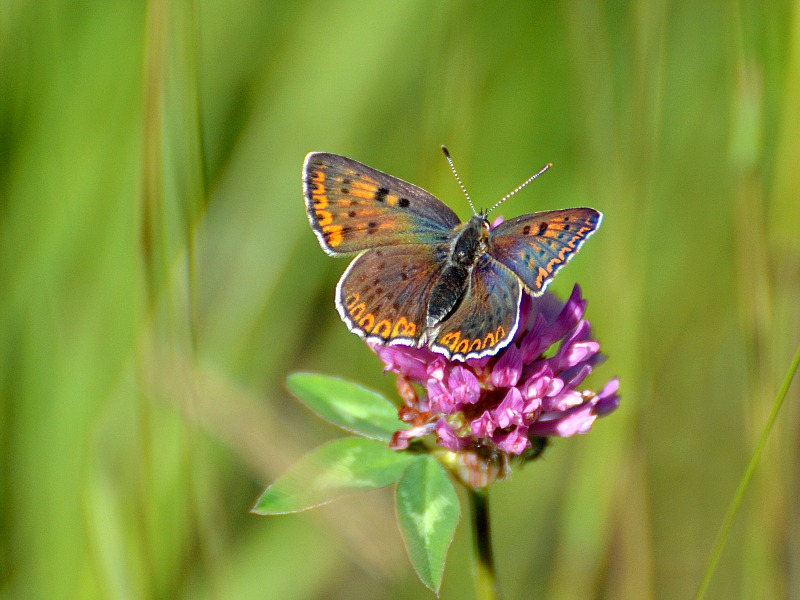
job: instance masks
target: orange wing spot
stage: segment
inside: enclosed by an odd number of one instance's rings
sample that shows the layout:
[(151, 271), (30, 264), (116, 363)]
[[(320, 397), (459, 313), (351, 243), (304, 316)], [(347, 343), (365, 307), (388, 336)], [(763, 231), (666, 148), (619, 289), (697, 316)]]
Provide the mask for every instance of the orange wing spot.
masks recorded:
[(363, 199), (368, 200), (372, 200), (374, 199), (376, 188), (368, 188), (352, 188), (350, 191), (350, 195), (354, 197)]
[(594, 230), (590, 227), (581, 227), (573, 238), (568, 244), (571, 249), (575, 250), (575, 244), (585, 237), (589, 233)]
[(315, 170), (312, 174), (312, 181), (321, 183), (325, 181), (325, 175), (323, 171), (321, 170)]
[[(312, 199), (314, 203), (314, 210), (324, 209), (328, 207), (329, 203), (328, 199), (325, 195), (321, 194), (314, 193), (312, 195)], [(324, 186), (322, 190), (324, 193)]]
[(506, 336), (506, 332), (502, 326), (498, 326), (497, 330), (496, 331), (496, 335), (497, 343), (499, 343)]
[(490, 348), (494, 346), (496, 342), (495, 337), (492, 333), (487, 333), (487, 334), (483, 341), (482, 349), (484, 349), (488, 347)]
[(391, 335), (393, 337), (414, 337), (416, 333), (416, 324), (407, 320), (406, 317), (400, 317), (396, 322), (392, 330)]
[(469, 348), (469, 339), (465, 339), (461, 340), (458, 344), (457, 349), (453, 351), (461, 354), (465, 354), (468, 352)]
[(352, 292), (346, 297), (345, 302), (346, 307), (352, 312), (353, 309), (360, 299), (360, 293)]
[(386, 203), (390, 206), (396, 206), (398, 199), (398, 197), (394, 195), (388, 195), (386, 198)]
[(390, 321), (385, 319), (378, 322), (372, 330), (373, 335), (377, 335), (385, 339), (390, 338), (392, 331), (392, 325)]
[(460, 340), (460, 332), (455, 331), (447, 334), (441, 338), (442, 345), (447, 346), (451, 349), (452, 352), (455, 352)]
[(359, 326), (366, 332), (369, 333), (374, 325), (375, 318), (372, 313), (368, 313), (358, 321)]
[(540, 267), (535, 281), (535, 286), (537, 289), (541, 287), (544, 279), (548, 277), (548, 272), (544, 268)]
[(373, 200), (377, 189), (376, 187), (372, 186), (361, 185), (360, 182), (354, 182), (350, 185), (348, 199), (352, 197), (357, 197), (363, 199)]
[(481, 350), (482, 348), (482, 343), (480, 339), (476, 339), (474, 340), (473, 340), (470, 346), (469, 351), (477, 350)]
[(335, 247), (341, 244), (343, 240), (342, 231), (342, 227), (339, 225), (327, 225), (322, 227), (322, 231), (326, 234), (326, 240), (331, 247)]
[(353, 307), (350, 311), (350, 316), (354, 321), (358, 321), (366, 310), (366, 305), (363, 301)]
[(322, 210), (315, 210), (316, 215), (317, 219), (318, 225), (322, 227), (329, 225), (333, 222), (332, 214), (328, 211)]

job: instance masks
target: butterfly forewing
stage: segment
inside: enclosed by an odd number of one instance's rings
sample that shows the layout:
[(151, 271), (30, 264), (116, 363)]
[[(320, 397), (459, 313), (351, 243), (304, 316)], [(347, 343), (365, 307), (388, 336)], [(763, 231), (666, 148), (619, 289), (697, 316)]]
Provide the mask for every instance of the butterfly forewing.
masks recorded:
[(309, 221), (324, 250), (333, 255), (352, 253), (378, 247), (402, 244), (438, 244), (447, 241), (451, 231), (460, 221), (452, 210), (427, 191), (348, 158), (329, 153), (310, 153), (306, 158), (303, 171), (304, 193)]
[(522, 289), (518, 278), (510, 270), (487, 255), (482, 255), (477, 261), (472, 271), (469, 286), (461, 302), (453, 313), (443, 322), (431, 347), (435, 351), (443, 353), (451, 359), (462, 360), (492, 355), (509, 343), (517, 329)]
[(443, 266), (442, 252), (446, 252), (446, 247), (429, 246), (415, 244), (375, 249), (364, 253), (356, 258), (344, 273), (337, 287), (336, 304), (340, 314), (350, 330), (363, 337), (386, 343), (399, 343), (413, 346), (424, 332), (427, 301), (432, 287), (441, 273)]
[(501, 224), (491, 232), (489, 254), (514, 272), (520, 279), (528, 292), (535, 296), (541, 295), (559, 270), (573, 257), (585, 240), (597, 230), (602, 219), (602, 213), (590, 208), (575, 208), (546, 212), (534, 213), (514, 218)]

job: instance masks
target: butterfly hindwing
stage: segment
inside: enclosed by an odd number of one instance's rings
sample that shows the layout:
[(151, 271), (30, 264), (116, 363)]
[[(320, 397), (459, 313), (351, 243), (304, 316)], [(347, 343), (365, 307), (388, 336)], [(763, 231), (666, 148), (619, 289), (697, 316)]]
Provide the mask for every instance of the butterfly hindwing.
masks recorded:
[(325, 153), (309, 153), (306, 158), (303, 170), (304, 193), (309, 221), (323, 249), (333, 255), (353, 253), (377, 247), (401, 244), (438, 244), (447, 241), (453, 228), (461, 222), (452, 210), (427, 191), (343, 156)]
[(561, 210), (528, 214), (505, 221), (491, 232), (489, 254), (514, 272), (520, 279), (528, 292), (535, 296), (541, 295), (559, 270), (572, 258), (588, 237), (596, 231), (602, 221), (602, 213), (590, 208), (573, 208)]
[(336, 305), (340, 315), (351, 331), (365, 338), (391, 344), (415, 345), (425, 330), (427, 302), (431, 289), (441, 273), (444, 262), (440, 254), (447, 251), (446, 247), (413, 244), (369, 250), (354, 259), (341, 278), (336, 290)]
[(509, 343), (517, 330), (522, 289), (519, 279), (507, 268), (487, 255), (482, 255), (477, 261), (471, 273), (469, 285), (462, 300), (455, 310), (441, 325), (431, 347), (435, 351), (445, 354), (450, 359), (463, 361), (469, 358), (477, 358), (494, 354)]

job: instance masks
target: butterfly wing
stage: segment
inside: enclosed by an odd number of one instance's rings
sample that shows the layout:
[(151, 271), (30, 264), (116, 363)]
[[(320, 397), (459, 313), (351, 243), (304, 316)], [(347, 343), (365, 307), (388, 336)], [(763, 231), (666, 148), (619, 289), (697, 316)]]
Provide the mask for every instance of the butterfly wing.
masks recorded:
[(561, 210), (528, 214), (503, 222), (490, 233), (489, 254), (514, 272), (520, 279), (528, 292), (535, 296), (541, 295), (559, 270), (575, 255), (582, 245), (599, 227), (602, 219), (602, 213), (590, 208), (574, 208)]
[(441, 325), (431, 345), (432, 350), (445, 354), (449, 359), (462, 361), (471, 358), (478, 358), (494, 354), (510, 342), (517, 330), (522, 289), (520, 282), (516, 275), (503, 265), (484, 254), (477, 261), (472, 271), (468, 288), (458, 307)]
[(437, 244), (447, 241), (451, 231), (460, 221), (452, 210), (427, 191), (343, 156), (325, 153), (309, 153), (306, 158), (303, 169), (304, 194), (309, 221), (322, 247), (328, 254), (337, 255), (357, 252), (371, 248), (401, 244)]
[(339, 281), (336, 293), (336, 305), (340, 315), (350, 331), (368, 339), (391, 344), (417, 345), (418, 340), (425, 330), (427, 303), (432, 288), (444, 268), (443, 255), (447, 250), (447, 246), (430, 246), (419, 244), (409, 244), (369, 250), (354, 259)]

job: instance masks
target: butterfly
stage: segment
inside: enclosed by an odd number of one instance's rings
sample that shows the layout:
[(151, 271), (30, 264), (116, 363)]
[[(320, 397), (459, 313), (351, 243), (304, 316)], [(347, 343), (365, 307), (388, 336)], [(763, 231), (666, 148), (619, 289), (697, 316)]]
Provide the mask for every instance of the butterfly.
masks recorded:
[[(430, 192), (341, 155), (313, 152), (306, 157), (303, 167), (304, 195), (309, 222), (323, 250), (331, 256), (356, 255), (337, 284), (335, 302), (337, 310), (350, 331), (370, 341), (391, 345), (426, 346), (452, 360), (460, 361), (494, 355), (511, 341), (518, 327), (522, 292), (539, 297), (557, 273), (599, 227), (603, 215), (593, 208), (575, 208), (527, 214), (505, 221), (493, 228), (486, 217), (490, 211), (476, 212), (466, 223)], [(495, 205), (507, 199), (549, 168), (549, 164)], [(472, 208), (471, 201), (446, 150), (442, 149)]]

